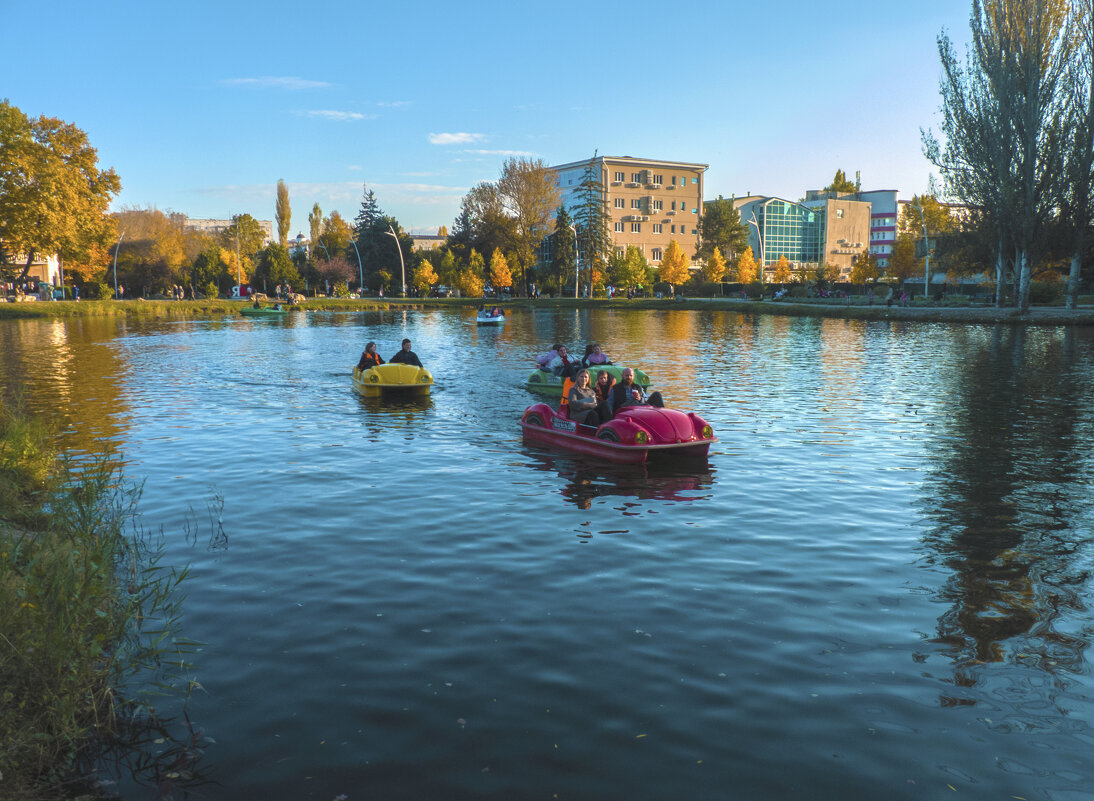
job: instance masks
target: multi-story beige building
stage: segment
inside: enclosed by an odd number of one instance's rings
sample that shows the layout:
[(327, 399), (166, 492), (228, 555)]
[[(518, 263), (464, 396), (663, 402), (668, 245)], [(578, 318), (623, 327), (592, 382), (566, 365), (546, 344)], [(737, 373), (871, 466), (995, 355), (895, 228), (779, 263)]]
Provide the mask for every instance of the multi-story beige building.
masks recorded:
[[(217, 236), (233, 224), (233, 219), (211, 219), (187, 218), (184, 225), (186, 229), (195, 230), (210, 236)], [(257, 220), (265, 235), (263, 246), (269, 245), (274, 240), (274, 225), (272, 220)]]
[(581, 202), (580, 187), (587, 169), (591, 166), (597, 173), (605, 193), (604, 197), (611, 220), (610, 230), (615, 251), (621, 253), (630, 245), (638, 247), (654, 267), (658, 266), (670, 241), (675, 239), (689, 257), (693, 259), (699, 239), (699, 220), (703, 212), (703, 177), (709, 165), (703, 164), (623, 157), (598, 157), (551, 167), (557, 174), (562, 201), (571, 214)]

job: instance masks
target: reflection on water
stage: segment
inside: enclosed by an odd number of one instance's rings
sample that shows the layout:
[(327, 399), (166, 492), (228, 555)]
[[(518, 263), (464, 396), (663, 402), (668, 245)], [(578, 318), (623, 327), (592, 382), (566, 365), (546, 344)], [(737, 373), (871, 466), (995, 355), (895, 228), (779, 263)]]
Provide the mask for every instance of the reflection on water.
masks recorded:
[(577, 456), (562, 456), (527, 444), (524, 449), (530, 458), (528, 465), (536, 469), (554, 473), (566, 482), (559, 490), (561, 497), (582, 509), (590, 509), (594, 499), (609, 496), (620, 496), (662, 501), (696, 501), (704, 499), (714, 482), (714, 472), (705, 459), (700, 464), (657, 464), (616, 465)]
[(953, 573), (940, 592), (950, 606), (938, 621), (938, 639), (954, 662), (957, 685), (971, 688), (986, 678), (975, 666), (994, 662), (1038, 668), (1050, 672), (1082, 672), (1089, 641), (1060, 620), (1087, 609), (1085, 598), (1090, 585), (1087, 538), (1075, 528), (1076, 521), (1090, 519), (1092, 499), (1087, 490), (1092, 412), (1089, 402), (1094, 387), (1072, 331), (1051, 334), (999, 327), (989, 331), (962, 332), (960, 369), (953, 372), (941, 434), (930, 443), (935, 458), (921, 505), (938, 525), (924, 537), (928, 563), (943, 565)]
[[(6, 397), (23, 390), (31, 408), (56, 416), (67, 448), (93, 453), (104, 439), (119, 446), (131, 478), (145, 481), (145, 525), (166, 532), (174, 564), (192, 563), (184, 633), (208, 644), (199, 659), (204, 692), (194, 699), (194, 720), (215, 739), (216, 798), (516, 799), (547, 792), (560, 798), (715, 801), (736, 798), (875, 798), (879, 791), (902, 801), (960, 793), (977, 798), (1077, 798), (1088, 792), (1094, 680), (1089, 657), (1094, 618), (1089, 601), (1094, 469), (1087, 445), (1094, 437), (1094, 332), (762, 317), (718, 312), (550, 310), (516, 309), (501, 329), (474, 326), (472, 310), (294, 314), (272, 325), (244, 321), (31, 321), (0, 324), (0, 377)], [(538, 398), (522, 388), (535, 356), (557, 341), (577, 352), (598, 341), (616, 362), (642, 367), (671, 404), (700, 413), (720, 439), (704, 466), (613, 466), (521, 444), (520, 413)], [(351, 388), (350, 370), (369, 339), (387, 359), (405, 335), (439, 382), (427, 399), (361, 398)]]

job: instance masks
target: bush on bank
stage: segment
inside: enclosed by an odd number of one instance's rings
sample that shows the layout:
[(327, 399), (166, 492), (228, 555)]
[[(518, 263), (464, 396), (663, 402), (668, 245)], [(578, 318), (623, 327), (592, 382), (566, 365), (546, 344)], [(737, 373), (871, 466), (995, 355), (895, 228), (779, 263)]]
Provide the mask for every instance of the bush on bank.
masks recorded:
[[(69, 466), (51, 449), (49, 430), (0, 404), (0, 798), (47, 800), (68, 798), (93, 791), (94, 783), (86, 778), (103, 765), (103, 757), (140, 746), (152, 730), (166, 735), (167, 723), (148, 702), (150, 689), (186, 694), (196, 685), (187, 679), (189, 643), (175, 636), (179, 612), (177, 590), (186, 573), (161, 567), (159, 549), (132, 525), (140, 490), (123, 485), (116, 467), (103, 458), (79, 470)], [(170, 777), (162, 759), (144, 762), (146, 780), (186, 782), (199, 753), (198, 743), (173, 741), (168, 733), (160, 746), (177, 768)]]

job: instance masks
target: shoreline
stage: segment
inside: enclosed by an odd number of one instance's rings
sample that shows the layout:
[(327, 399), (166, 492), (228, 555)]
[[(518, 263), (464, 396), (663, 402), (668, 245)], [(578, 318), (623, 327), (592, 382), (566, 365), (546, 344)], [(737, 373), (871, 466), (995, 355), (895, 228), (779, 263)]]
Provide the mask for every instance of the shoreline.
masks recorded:
[[(582, 308), (650, 310), (712, 310), (756, 314), (880, 321), (931, 322), (970, 324), (997, 324), (1052, 326), (1094, 326), (1094, 306), (1085, 306), (1072, 310), (1059, 306), (1034, 306), (1025, 318), (1013, 307), (928, 305), (902, 308), (842, 302), (811, 303), (782, 300), (746, 300), (726, 298), (630, 299), (517, 298), (505, 301), (486, 301), (507, 309), (538, 308)], [(0, 319), (31, 319), (108, 317), (212, 318), (237, 315), (243, 302), (217, 299), (188, 301), (135, 299), (129, 300), (40, 301), (21, 303), (0, 303)], [(348, 299), (318, 298), (288, 308), (290, 314), (314, 311), (365, 311), (411, 309), (477, 308), (484, 301), (480, 298), (384, 298)]]

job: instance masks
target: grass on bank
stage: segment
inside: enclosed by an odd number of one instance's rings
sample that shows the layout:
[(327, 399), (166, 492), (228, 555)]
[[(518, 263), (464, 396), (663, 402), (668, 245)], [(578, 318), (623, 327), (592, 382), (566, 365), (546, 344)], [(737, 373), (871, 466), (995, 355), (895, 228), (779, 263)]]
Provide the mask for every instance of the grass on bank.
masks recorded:
[(139, 685), (176, 695), (193, 687), (186, 680), (188, 643), (175, 637), (179, 612), (178, 586), (186, 574), (159, 565), (160, 550), (133, 526), (139, 490), (122, 484), (117, 469), (103, 458), (76, 473), (52, 450), (50, 430), (0, 404), (0, 798), (46, 800), (70, 798), (95, 791), (90, 776), (108, 754), (150, 769), (143, 778), (150, 781), (183, 780), (194, 759), (181, 758), (194, 744), (165, 739), (160, 747), (176, 765), (176, 777), (168, 777), (162, 763), (132, 754), (153, 737), (165, 735), (168, 723), (159, 719), (146, 694), (133, 691)]

